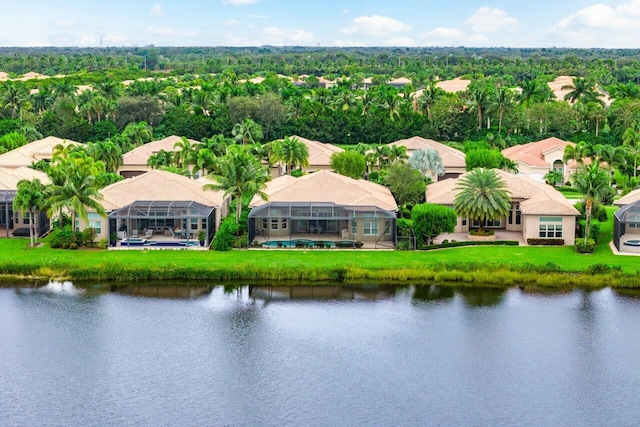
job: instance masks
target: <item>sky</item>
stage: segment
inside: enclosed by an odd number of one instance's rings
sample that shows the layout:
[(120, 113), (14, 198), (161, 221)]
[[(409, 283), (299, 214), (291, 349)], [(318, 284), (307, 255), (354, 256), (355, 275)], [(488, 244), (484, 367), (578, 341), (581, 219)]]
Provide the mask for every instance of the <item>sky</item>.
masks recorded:
[(581, 0), (438, 0), (301, 0), (108, 0), (1, 0), (0, 5), (0, 46), (80, 46), (84, 47), (115, 46), (263, 46), (413, 46), (522, 47), (627, 48), (640, 48), (640, 0), (601, 1)]

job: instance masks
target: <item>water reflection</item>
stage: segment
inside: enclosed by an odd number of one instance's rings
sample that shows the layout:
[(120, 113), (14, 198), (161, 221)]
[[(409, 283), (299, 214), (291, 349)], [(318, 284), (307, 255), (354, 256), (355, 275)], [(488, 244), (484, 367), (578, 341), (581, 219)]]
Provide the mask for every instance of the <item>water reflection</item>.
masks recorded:
[(496, 306), (502, 303), (507, 289), (505, 288), (476, 288), (460, 287), (456, 289), (462, 296), (467, 305), (473, 307), (487, 307)]
[(163, 284), (153, 285), (142, 285), (131, 285), (126, 287), (118, 286), (112, 286), (111, 291), (118, 294), (141, 297), (156, 298), (179, 299), (191, 299), (201, 297), (211, 292), (212, 286), (202, 285), (194, 285), (196, 286), (182, 284), (178, 285), (167, 285)]
[(452, 299), (455, 297), (455, 290), (453, 286), (433, 285), (419, 285), (415, 287), (413, 295), (413, 300), (424, 301), (442, 301)]
[(394, 286), (362, 285), (354, 286), (269, 286), (249, 285), (249, 296), (254, 299), (266, 301), (297, 300), (383, 300), (394, 296), (398, 288)]

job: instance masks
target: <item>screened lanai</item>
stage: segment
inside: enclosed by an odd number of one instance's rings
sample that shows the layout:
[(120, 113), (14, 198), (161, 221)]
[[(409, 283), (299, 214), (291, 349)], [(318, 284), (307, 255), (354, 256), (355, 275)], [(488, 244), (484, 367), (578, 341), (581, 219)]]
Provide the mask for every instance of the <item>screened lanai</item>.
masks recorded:
[(619, 252), (640, 253), (640, 200), (622, 207), (615, 212), (614, 217), (614, 235), (613, 240), (615, 245)]
[[(12, 236), (19, 237), (29, 237), (29, 219), (24, 217), (18, 212), (14, 212), (13, 207), (13, 201), (16, 194), (16, 190), (0, 190), (0, 237), (8, 237)], [(37, 218), (38, 236), (42, 236), (50, 229), (50, 223), (48, 218), (44, 212), (37, 212)]]
[(291, 240), (303, 238), (314, 240), (334, 241), (349, 240), (359, 241), (371, 247), (395, 247), (396, 240), (395, 213), (375, 206), (347, 206), (326, 202), (305, 203), (301, 202), (272, 202), (253, 208), (250, 213), (248, 223), (249, 241), (261, 243), (276, 240)]
[(211, 241), (215, 231), (215, 208), (192, 201), (137, 201), (109, 213), (109, 235), (114, 232), (118, 233), (119, 237), (142, 238), (168, 240), (174, 239), (195, 240), (200, 229), (205, 231), (207, 246)]

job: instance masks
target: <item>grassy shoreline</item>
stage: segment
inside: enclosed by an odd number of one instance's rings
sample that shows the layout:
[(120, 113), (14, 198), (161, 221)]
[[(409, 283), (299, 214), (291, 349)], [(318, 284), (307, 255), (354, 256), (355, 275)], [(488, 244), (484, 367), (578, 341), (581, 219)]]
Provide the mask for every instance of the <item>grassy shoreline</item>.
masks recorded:
[(124, 283), (148, 281), (152, 282), (176, 280), (187, 281), (239, 282), (256, 281), (298, 284), (340, 284), (362, 281), (402, 284), (433, 283), (457, 283), (470, 285), (535, 286), (550, 288), (577, 288), (592, 289), (610, 286), (616, 288), (640, 288), (640, 259), (636, 257), (614, 256), (606, 243), (600, 244), (594, 255), (577, 255), (571, 247), (495, 246), (478, 246), (429, 251), (301, 250), (241, 250), (226, 252), (203, 251), (139, 250), (126, 251), (72, 250), (53, 250), (46, 245), (33, 249), (27, 248), (27, 239), (0, 239), (0, 279), (6, 281), (59, 279), (81, 283), (96, 282)]

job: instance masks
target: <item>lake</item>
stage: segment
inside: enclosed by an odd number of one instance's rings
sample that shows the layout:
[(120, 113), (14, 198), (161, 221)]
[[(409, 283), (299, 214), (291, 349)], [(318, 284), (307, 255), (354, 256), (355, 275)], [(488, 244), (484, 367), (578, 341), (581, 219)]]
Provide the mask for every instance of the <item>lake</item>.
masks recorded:
[(592, 292), (536, 293), (513, 289), (471, 289), (430, 286), (277, 287), (259, 286), (160, 286), (130, 287), (114, 292), (103, 286), (78, 287), (58, 283), (39, 288), (0, 287), (0, 425), (244, 425), (335, 426), (371, 425), (637, 425), (640, 415), (640, 297), (607, 289)]

